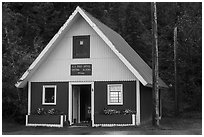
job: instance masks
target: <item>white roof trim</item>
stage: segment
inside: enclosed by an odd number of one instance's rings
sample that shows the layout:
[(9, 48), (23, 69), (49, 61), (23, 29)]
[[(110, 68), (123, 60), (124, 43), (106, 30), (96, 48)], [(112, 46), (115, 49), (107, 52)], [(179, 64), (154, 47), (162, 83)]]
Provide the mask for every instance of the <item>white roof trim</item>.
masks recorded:
[(76, 9), (69, 18), (55, 35), (43, 50), (35, 60), (30, 66), (19, 80), (15, 85), (16, 87), (20, 87), (20, 86), (22, 83), (28, 76), (34, 67), (39, 63), (42, 58), (52, 46), (57, 39), (60, 35), (62, 32), (72, 20), (76, 15), (77, 13), (81, 13), (80, 14), (88, 23), (95, 31), (104, 41), (113, 51), (119, 58), (128, 68), (136, 77), (144, 86), (147, 85), (147, 81), (145, 81), (145, 80), (139, 73), (129, 62), (122, 54), (118, 52), (118, 51), (112, 43), (103, 33), (89, 18), (79, 6)]

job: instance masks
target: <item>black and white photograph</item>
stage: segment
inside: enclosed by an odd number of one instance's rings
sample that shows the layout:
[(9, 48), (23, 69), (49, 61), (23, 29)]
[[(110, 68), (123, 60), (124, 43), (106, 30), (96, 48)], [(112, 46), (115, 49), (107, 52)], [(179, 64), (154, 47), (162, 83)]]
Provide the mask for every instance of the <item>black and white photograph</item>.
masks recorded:
[(83, 1), (43, 2), (37, 1), (9, 2), (1, 2), (2, 12), (2, 116), (2, 135), (202, 135), (202, 2), (198, 1), (186, 2), (164, 2), (110, 1)]

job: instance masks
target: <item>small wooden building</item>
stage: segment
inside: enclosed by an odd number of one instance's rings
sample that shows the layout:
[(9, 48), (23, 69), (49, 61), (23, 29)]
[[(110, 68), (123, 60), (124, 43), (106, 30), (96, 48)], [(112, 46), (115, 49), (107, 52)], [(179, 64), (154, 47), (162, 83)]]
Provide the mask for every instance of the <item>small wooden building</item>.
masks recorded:
[[(65, 122), (71, 125), (78, 123), (85, 123), (90, 122), (93, 127), (102, 126), (124, 126), (139, 125), (146, 121), (151, 120), (152, 110), (152, 70), (143, 60), (128, 44), (120, 35), (105, 25), (81, 8), (77, 7), (76, 9), (65, 23), (23, 75), (16, 84), (16, 87), (25, 89), (28, 93), (28, 113), (26, 116), (26, 126), (45, 126), (62, 127)], [(159, 86), (164, 88), (168, 86), (160, 79), (159, 82)]]

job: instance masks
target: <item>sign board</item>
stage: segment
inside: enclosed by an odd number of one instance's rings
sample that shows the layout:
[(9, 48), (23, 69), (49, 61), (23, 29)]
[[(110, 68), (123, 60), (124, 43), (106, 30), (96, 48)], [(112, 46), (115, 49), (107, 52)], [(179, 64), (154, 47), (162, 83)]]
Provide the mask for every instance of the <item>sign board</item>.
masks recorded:
[(92, 75), (92, 64), (71, 64), (71, 75)]

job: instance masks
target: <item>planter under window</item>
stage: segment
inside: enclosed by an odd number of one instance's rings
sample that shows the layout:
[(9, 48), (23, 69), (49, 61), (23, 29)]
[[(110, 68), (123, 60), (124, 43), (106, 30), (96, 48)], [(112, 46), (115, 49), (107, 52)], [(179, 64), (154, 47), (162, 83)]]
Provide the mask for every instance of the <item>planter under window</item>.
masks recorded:
[(63, 124), (66, 120), (66, 115), (26, 115), (26, 126), (39, 126), (54, 127), (63, 127)]
[(95, 117), (95, 123), (98, 124), (132, 124), (133, 120), (132, 122), (133, 118), (132, 120), (132, 115), (124, 115), (118, 114), (114, 115), (110, 115), (96, 114)]

